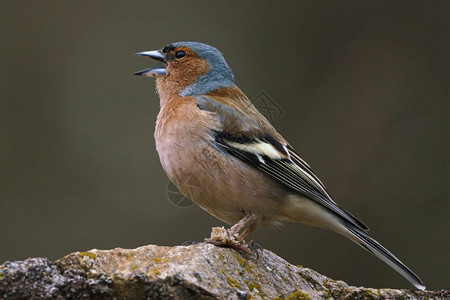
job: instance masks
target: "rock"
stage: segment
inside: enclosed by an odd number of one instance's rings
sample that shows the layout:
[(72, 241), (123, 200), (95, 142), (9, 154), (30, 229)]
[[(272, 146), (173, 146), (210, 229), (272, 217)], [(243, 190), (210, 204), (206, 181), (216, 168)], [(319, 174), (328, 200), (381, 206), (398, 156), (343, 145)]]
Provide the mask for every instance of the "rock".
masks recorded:
[(72, 253), (52, 263), (44, 258), (31, 258), (24, 261), (7, 262), (0, 266), (0, 297), (7, 299), (51, 298), (56, 299), (140, 299), (144, 298), (155, 299), (335, 299), (441, 299), (450, 295), (447, 291), (420, 291), (389, 289), (375, 289), (348, 286), (345, 282), (333, 280), (310, 269), (292, 265), (268, 250), (255, 250), (250, 254), (244, 254), (231, 249), (217, 247), (210, 244), (203, 243), (187, 246), (166, 247), (151, 245), (132, 249), (94, 250)]

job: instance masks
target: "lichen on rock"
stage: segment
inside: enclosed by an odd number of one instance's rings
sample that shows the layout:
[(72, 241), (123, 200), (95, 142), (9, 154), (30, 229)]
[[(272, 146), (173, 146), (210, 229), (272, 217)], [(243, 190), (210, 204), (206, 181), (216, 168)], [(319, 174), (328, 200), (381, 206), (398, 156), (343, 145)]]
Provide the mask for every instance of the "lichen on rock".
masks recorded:
[(72, 253), (54, 262), (41, 258), (33, 258), (22, 261), (6, 262), (0, 266), (0, 297), (7, 299), (47, 298), (60, 299), (68, 298), (77, 299), (138, 299), (143, 298), (160, 299), (350, 299), (444, 299), (445, 291), (415, 291), (404, 289), (375, 289), (348, 286), (344, 281), (333, 280), (310, 269), (292, 265), (268, 250), (261, 249), (255, 250), (250, 254), (238, 252), (232, 249), (216, 247), (210, 244), (201, 243), (188, 246), (165, 247), (152, 245), (131, 249), (93, 250)]

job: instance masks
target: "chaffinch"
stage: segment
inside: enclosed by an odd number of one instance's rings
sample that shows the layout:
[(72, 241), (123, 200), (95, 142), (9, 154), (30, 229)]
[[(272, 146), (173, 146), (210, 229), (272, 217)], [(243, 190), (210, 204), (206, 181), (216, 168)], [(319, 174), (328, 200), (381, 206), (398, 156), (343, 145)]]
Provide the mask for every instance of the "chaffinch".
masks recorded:
[(384, 247), (367, 235), (368, 227), (333, 201), (325, 187), (309, 166), (295, 151), (234, 83), (234, 76), (221, 53), (214, 47), (199, 42), (176, 42), (166, 46), (161, 50), (141, 52), (136, 55), (151, 57), (163, 63), (163, 67), (145, 69), (134, 74), (149, 77), (156, 77), (156, 85), (160, 100), (160, 111), (157, 118), (155, 133), (156, 146), (162, 166), (169, 178), (182, 193), (212, 215), (228, 224), (235, 224), (229, 229), (215, 227), (208, 242), (247, 251), (248, 247), (244, 240), (257, 226), (264, 225), (278, 226), (283, 222), (297, 222), (325, 228), (345, 236), (385, 262), (408, 280), (418, 289), (426, 289), (421, 280), (405, 265)]

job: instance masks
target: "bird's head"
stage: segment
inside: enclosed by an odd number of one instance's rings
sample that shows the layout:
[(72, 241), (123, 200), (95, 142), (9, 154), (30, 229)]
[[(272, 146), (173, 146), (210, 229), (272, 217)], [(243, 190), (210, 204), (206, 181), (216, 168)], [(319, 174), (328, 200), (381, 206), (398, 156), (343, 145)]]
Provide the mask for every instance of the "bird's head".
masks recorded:
[(157, 88), (161, 97), (165, 93), (174, 94), (182, 96), (192, 96), (205, 94), (213, 90), (226, 87), (234, 86), (234, 77), (232, 72), (222, 55), (216, 48), (202, 43), (194, 42), (178, 42), (167, 45), (162, 50), (147, 51), (138, 53), (135, 55), (146, 56), (155, 59), (163, 63), (163, 67), (149, 68), (135, 73), (135, 75), (150, 77), (156, 77), (157, 81)]

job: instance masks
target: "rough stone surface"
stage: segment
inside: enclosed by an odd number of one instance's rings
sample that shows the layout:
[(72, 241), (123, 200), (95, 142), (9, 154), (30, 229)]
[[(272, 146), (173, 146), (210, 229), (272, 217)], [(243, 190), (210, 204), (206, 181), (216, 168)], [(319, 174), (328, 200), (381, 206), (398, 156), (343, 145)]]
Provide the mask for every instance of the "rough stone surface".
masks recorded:
[(63, 299), (240, 299), (448, 299), (450, 295), (449, 291), (421, 291), (386, 289), (375, 289), (348, 286), (345, 282), (332, 280), (310, 269), (298, 266), (294, 266), (267, 250), (256, 250), (251, 254), (244, 254), (233, 250), (202, 243), (189, 246), (166, 247), (150, 245), (134, 249), (92, 250), (85, 252), (75, 252), (60, 259), (55, 262), (51, 262), (44, 258), (31, 258), (24, 261), (7, 262), (0, 266), (0, 299), (39, 299), (44, 298)]

